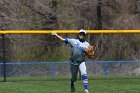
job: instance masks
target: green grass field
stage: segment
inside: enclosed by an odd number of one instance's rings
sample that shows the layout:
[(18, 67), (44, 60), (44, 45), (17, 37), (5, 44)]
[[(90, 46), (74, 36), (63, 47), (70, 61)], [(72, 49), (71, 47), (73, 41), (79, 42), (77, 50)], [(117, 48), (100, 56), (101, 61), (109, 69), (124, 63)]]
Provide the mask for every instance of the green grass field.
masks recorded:
[[(38, 78), (38, 81), (34, 80), (30, 80), (30, 81), (27, 80), (23, 81), (25, 80), (19, 81), (21, 80), (15, 81), (17, 80), (13, 81), (9, 80), (8, 82), (0, 82), (0, 93), (70, 93), (69, 85), (70, 83), (68, 79), (52, 80), (39, 80)], [(140, 93), (140, 78), (96, 78), (92, 79), (89, 79), (89, 89), (90, 93)], [(76, 83), (76, 92), (74, 93), (83, 93), (83, 86), (82, 81), (79, 81), (79, 79)]]

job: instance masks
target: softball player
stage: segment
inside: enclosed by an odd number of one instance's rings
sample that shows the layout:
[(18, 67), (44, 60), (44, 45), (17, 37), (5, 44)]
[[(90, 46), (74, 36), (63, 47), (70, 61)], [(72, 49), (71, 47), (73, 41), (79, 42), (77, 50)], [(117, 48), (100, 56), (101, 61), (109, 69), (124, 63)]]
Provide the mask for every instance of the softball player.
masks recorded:
[(77, 39), (73, 39), (65, 38), (65, 39), (55, 33), (52, 34), (54, 35), (60, 39), (60, 40), (64, 42), (71, 47), (71, 52), (70, 65), (71, 75), (72, 75), (71, 82), (71, 86), (70, 84), (71, 88), (71, 92), (75, 92), (75, 83), (77, 79), (78, 70), (80, 69), (81, 74), (84, 86), (84, 91), (85, 93), (89, 93), (88, 90), (88, 81), (86, 67), (85, 62), (86, 52), (86, 48), (90, 45), (86, 40), (85, 42), (86, 35), (86, 31), (82, 29), (83, 30), (80, 30), (79, 34)]

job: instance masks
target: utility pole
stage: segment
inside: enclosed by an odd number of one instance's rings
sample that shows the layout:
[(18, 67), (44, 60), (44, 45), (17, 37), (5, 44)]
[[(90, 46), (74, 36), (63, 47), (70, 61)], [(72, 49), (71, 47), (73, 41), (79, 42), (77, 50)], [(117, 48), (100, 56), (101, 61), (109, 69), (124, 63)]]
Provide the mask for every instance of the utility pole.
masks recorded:
[(102, 14), (101, 11), (102, 13), (101, 8), (102, 4), (102, 0), (98, 0), (97, 9), (97, 29), (100, 30), (102, 29)]

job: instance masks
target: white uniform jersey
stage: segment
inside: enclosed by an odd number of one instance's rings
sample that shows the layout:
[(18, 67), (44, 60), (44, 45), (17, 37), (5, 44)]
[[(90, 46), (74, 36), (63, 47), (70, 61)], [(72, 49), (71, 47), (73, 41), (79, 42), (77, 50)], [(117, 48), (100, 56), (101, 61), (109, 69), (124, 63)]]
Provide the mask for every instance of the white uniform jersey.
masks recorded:
[(66, 45), (67, 43), (71, 48), (71, 60), (79, 62), (81, 62), (85, 61), (86, 53), (85, 51), (86, 49), (90, 44), (86, 41), (82, 42), (78, 39), (70, 39), (66, 38), (65, 41)]

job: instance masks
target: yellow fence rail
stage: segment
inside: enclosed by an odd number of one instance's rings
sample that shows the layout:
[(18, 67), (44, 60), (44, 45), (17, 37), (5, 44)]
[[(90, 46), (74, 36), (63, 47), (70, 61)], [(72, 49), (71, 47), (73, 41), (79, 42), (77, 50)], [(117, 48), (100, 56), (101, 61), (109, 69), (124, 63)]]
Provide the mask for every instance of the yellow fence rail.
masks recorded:
[[(64, 34), (67, 34), (65, 33), (70, 34), (75, 34), (79, 33), (79, 30), (0, 30), (0, 34), (51, 34), (53, 32)], [(140, 30), (87, 30), (87, 33), (92, 34), (140, 34)]]

